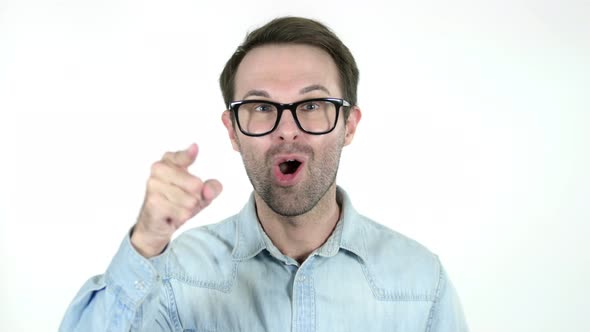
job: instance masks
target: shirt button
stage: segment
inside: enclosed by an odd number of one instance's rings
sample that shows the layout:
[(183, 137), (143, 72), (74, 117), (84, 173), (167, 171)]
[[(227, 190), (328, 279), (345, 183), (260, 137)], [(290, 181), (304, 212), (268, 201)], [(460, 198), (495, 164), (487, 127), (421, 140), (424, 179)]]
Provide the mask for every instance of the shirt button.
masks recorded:
[(140, 280), (136, 280), (134, 283), (135, 288), (140, 291), (144, 290), (145, 288), (145, 284), (144, 282)]

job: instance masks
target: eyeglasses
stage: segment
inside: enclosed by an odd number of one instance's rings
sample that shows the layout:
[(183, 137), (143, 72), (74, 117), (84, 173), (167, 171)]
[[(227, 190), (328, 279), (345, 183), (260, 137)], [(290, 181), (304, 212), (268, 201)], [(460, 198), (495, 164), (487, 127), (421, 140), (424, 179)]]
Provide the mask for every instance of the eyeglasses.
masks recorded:
[(245, 100), (230, 102), (229, 109), (233, 112), (239, 128), (242, 133), (248, 136), (261, 136), (269, 134), (277, 128), (284, 110), (289, 109), (299, 129), (308, 134), (319, 135), (330, 133), (335, 128), (341, 107), (351, 107), (350, 103), (344, 99), (334, 98), (315, 98), (288, 104), (283, 104), (265, 100)]

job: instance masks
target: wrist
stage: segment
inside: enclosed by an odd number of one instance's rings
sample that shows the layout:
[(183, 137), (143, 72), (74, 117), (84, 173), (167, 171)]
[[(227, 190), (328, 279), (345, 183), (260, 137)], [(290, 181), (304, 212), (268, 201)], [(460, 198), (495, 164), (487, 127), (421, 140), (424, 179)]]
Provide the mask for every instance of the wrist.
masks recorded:
[(169, 241), (159, 241), (145, 234), (138, 225), (135, 225), (131, 231), (130, 241), (135, 250), (144, 257), (149, 258), (157, 256), (161, 254), (164, 250)]

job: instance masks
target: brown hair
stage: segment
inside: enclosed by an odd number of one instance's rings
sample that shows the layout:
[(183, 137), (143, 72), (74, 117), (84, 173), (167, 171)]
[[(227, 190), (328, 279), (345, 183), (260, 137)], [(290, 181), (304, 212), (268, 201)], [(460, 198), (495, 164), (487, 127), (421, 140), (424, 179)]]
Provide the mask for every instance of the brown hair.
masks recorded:
[[(299, 17), (281, 17), (273, 20), (261, 27), (247, 34), (245, 40), (237, 49), (225, 65), (219, 79), (224, 101), (227, 107), (234, 97), (235, 76), (239, 65), (246, 54), (253, 48), (269, 44), (300, 44), (318, 47), (330, 54), (338, 69), (340, 78), (340, 86), (344, 98), (355, 106), (357, 101), (357, 88), (359, 77), (359, 72), (354, 58), (349, 50), (342, 42), (328, 27), (317, 21)], [(344, 108), (344, 117), (347, 118), (350, 108)]]

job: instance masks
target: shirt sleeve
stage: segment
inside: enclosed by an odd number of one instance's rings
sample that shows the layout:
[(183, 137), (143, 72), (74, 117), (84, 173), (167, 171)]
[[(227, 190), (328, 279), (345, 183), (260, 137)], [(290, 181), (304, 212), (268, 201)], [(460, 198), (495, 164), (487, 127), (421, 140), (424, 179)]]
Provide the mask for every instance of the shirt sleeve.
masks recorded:
[(130, 240), (130, 235), (127, 235), (105, 273), (91, 278), (84, 284), (68, 308), (61, 323), (59, 331), (128, 331), (139, 330), (149, 321), (154, 325), (159, 326), (158, 330), (169, 330), (169, 317), (155, 317), (155, 315), (162, 315), (168, 310), (157, 310), (157, 306), (162, 305), (162, 301), (157, 300), (162, 290), (161, 272), (164, 268), (164, 263), (168, 252), (168, 248), (160, 255), (153, 258), (147, 259), (140, 255), (132, 246)]
[(469, 332), (460, 301), (455, 289), (443, 267), (441, 264), (440, 276), (436, 299), (431, 309), (427, 330), (427, 332)]

